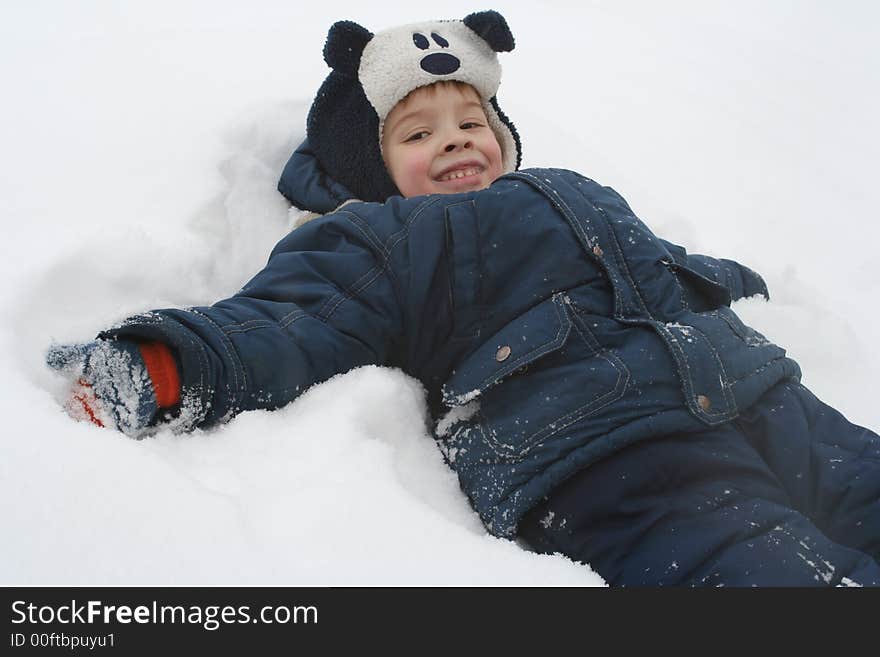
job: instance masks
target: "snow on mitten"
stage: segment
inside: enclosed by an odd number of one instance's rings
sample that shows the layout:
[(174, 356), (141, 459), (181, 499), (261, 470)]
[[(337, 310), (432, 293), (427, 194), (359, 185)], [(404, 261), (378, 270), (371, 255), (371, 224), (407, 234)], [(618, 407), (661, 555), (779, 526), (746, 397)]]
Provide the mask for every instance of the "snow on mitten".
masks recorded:
[(763, 278), (755, 271), (745, 266), (740, 264), (741, 273), (743, 285), (743, 297), (747, 298), (761, 294), (768, 302), (770, 298), (768, 288)]
[[(113, 427), (132, 437), (140, 437), (152, 423), (160, 407), (174, 405), (179, 397), (179, 386), (175, 364), (167, 346), (156, 343), (141, 344), (124, 340), (97, 340), (86, 344), (53, 346), (47, 353), (46, 361), (49, 366), (67, 376), (74, 382), (64, 409), (75, 419), (89, 421), (100, 426)], [(155, 371), (157, 360), (162, 367), (158, 370), (163, 388), (162, 403), (157, 398), (156, 383), (151, 376), (151, 369)], [(148, 367), (144, 357), (154, 362), (153, 368)], [(167, 393), (169, 388), (174, 388), (172, 400)]]

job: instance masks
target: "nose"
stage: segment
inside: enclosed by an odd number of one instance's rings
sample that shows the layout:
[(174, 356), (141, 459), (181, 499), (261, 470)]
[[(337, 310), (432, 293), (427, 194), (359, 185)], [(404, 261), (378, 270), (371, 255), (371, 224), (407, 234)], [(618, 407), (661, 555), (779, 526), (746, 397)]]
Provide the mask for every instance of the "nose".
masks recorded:
[(464, 149), (468, 149), (472, 148), (472, 143), (469, 139), (462, 137), (453, 137), (455, 138), (450, 138), (445, 147), (444, 146), (444, 151), (448, 153), (456, 150), (459, 148)]

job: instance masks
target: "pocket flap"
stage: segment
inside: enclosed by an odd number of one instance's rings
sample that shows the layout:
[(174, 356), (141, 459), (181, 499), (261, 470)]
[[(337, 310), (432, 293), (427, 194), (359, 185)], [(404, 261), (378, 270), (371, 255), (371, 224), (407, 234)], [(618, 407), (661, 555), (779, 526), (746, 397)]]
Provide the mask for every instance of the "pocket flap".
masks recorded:
[(571, 328), (571, 320), (565, 307), (565, 293), (557, 293), (552, 298), (537, 305), (513, 320), (487, 340), (461, 363), (443, 387), (443, 402), (449, 406), (465, 404), (512, 372), (562, 347), (566, 341)]

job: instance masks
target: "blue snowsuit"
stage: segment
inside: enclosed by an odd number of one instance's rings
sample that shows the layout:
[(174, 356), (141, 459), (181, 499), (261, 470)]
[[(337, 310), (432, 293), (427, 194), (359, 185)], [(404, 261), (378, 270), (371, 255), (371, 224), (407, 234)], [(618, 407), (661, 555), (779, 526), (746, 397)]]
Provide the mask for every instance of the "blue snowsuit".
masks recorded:
[[(282, 407), (315, 383), (360, 365), (396, 366), (424, 383), (440, 449), (490, 533), (507, 538), (519, 534), (539, 550), (560, 551), (588, 562), (611, 584), (771, 584), (880, 583), (879, 437), (848, 423), (799, 386), (799, 368), (781, 349), (741, 322), (729, 308), (730, 300), (767, 291), (759, 275), (735, 262), (694, 255), (655, 236), (615, 191), (568, 170), (532, 169), (506, 175), (484, 191), (351, 204), (297, 228), (276, 246), (265, 268), (232, 297), (208, 307), (158, 310), (131, 318), (101, 336), (160, 340), (174, 347), (182, 370), (183, 412), (193, 427), (214, 424), (244, 410)], [(306, 143), (290, 161), (279, 188), (299, 205), (330, 211), (350, 194), (315, 172)]]

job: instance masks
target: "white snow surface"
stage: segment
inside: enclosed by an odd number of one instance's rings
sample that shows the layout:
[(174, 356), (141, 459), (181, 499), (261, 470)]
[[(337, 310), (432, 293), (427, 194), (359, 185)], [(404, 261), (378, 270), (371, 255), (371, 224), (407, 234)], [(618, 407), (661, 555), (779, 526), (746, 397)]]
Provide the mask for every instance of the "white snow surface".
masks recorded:
[[(249, 412), (216, 429), (135, 441), (65, 416), (61, 381), (43, 366), (49, 343), (85, 341), (109, 324), (148, 308), (208, 304), (234, 293), (264, 264), (271, 248), (289, 228), (288, 205), (274, 188), (284, 162), (303, 134), (307, 107), (327, 71), (320, 54), (327, 29), (335, 20), (352, 19), (374, 31), (405, 22), (462, 16), (487, 7), (459, 2), (406, 3), (168, 0), (135, 2), (35, 0), (0, 7), (0, 141), (4, 148), (0, 182), (3, 221), (0, 343), (2, 432), (0, 584), (117, 585), (603, 585), (595, 572), (560, 556), (540, 556), (486, 534), (428, 434), (421, 385), (396, 371), (370, 366), (337, 376), (277, 412)], [(692, 250), (738, 260), (763, 273), (773, 300), (749, 299), (734, 305), (746, 322), (786, 348), (804, 369), (804, 383), (858, 424), (880, 428), (880, 404), (876, 403), (880, 216), (880, 187), (874, 179), (880, 157), (880, 57), (876, 48), (880, 11), (873, 2), (704, 2), (630, 0), (609, 2), (496, 2), (518, 40), (514, 52), (500, 55), (504, 71), (499, 100), (524, 139), (524, 165), (573, 168), (621, 192), (655, 232)]]

